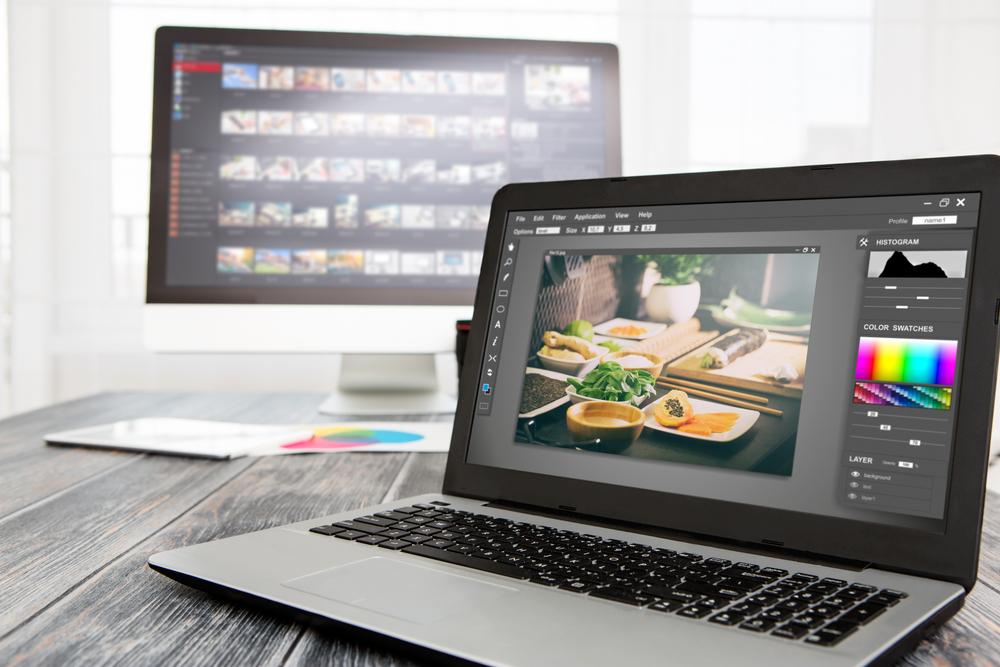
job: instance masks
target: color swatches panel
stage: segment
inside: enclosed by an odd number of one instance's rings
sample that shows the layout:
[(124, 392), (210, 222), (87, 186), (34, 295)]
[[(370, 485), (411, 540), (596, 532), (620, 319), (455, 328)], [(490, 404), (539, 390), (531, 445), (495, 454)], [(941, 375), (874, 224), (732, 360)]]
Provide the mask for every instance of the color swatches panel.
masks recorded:
[(858, 404), (944, 410), (949, 410), (952, 404), (952, 387), (934, 387), (915, 385), (902, 385), (891, 383), (856, 382), (854, 388), (853, 403)]
[(942, 385), (953, 385), (954, 381), (957, 353), (957, 341), (861, 337), (859, 344), (855, 380), (912, 384)]

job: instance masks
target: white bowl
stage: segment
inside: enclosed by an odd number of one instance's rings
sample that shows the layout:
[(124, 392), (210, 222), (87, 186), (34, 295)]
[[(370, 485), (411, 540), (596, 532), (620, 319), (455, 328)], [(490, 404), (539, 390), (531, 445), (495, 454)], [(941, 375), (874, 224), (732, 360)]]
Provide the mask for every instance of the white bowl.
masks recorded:
[(642, 405), (650, 396), (635, 399), (631, 401), (611, 401), (583, 396), (577, 393), (575, 389), (571, 384), (566, 387), (566, 393), (569, 397), (572, 404), (576, 404), (591, 401), (595, 401), (633, 405), (637, 407)]
[(605, 348), (589, 342), (590, 349), (597, 353), (596, 356), (588, 360), (575, 361), (551, 358), (540, 353), (536, 355), (544, 368), (569, 375), (581, 377), (595, 368), (609, 351)]

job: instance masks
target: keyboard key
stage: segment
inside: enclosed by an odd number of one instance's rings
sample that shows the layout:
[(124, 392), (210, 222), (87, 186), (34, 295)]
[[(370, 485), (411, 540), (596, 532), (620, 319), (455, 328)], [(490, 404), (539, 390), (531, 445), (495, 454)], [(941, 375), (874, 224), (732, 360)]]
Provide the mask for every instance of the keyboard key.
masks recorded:
[(886, 588), (881, 590), (880, 594), (895, 598), (896, 599), (903, 599), (909, 596), (907, 593), (900, 591)]
[(788, 571), (783, 569), (771, 567), (766, 567), (759, 569), (758, 573), (773, 578), (784, 577), (788, 575)]
[(771, 629), (775, 625), (775, 621), (766, 618), (762, 618), (758, 616), (743, 622), (738, 626), (742, 629), (758, 632), (765, 632)]
[(377, 534), (382, 532), (384, 528), (372, 525), (349, 520), (345, 520), (333, 524), (334, 526), (348, 530), (360, 531), (369, 534)]
[(735, 604), (726, 609), (727, 612), (744, 616), (750, 616), (756, 614), (762, 610), (762, 607), (757, 605), (744, 602), (744, 603)]
[(419, 535), (411, 534), (401, 539), (409, 543), (417, 544), (433, 539), (429, 536), (423, 535)]
[(343, 531), (344, 529), (336, 526), (328, 525), (314, 527), (309, 529), (309, 532), (317, 533), (318, 534), (327, 536), (331, 536)]
[(454, 543), (448, 540), (438, 539), (432, 539), (424, 543), (424, 546), (433, 548), (442, 549), (446, 549), (454, 545)]
[(440, 549), (429, 548), (423, 545), (411, 545), (403, 549), (401, 553), (408, 553), (474, 569), (517, 579), (526, 579), (527, 575), (519, 568), (493, 562), (488, 560), (475, 558), (462, 554), (458, 554)]
[(822, 646), (833, 646), (846, 638), (847, 634), (832, 632), (822, 629), (806, 637), (804, 641), (807, 643)]
[(592, 591), (597, 586), (591, 582), (579, 581), (568, 581), (570, 582), (565, 582), (559, 585), (559, 589), (580, 593), (586, 593)]
[(792, 615), (792, 612), (775, 608), (771, 608), (759, 613), (758, 618), (763, 618), (778, 622), (784, 621)]
[(388, 527), (397, 522), (397, 520), (374, 516), (367, 516), (361, 517), (355, 519), (356, 522), (368, 524), (384, 528)]
[(678, 615), (690, 618), (701, 618), (707, 615), (712, 611), (711, 607), (700, 605), (702, 604), (695, 604), (686, 607), (679, 611)]
[(839, 596), (838, 594), (827, 598), (822, 602), (826, 605), (838, 608), (844, 611), (854, 605), (854, 602)]
[(809, 612), (807, 611), (793, 618), (790, 622), (797, 625), (801, 625), (812, 630), (826, 622), (826, 618)]
[(676, 600), (660, 600), (648, 606), (647, 609), (650, 609), (667, 613), (676, 611), (684, 606), (684, 603)]
[(401, 521), (390, 526), (391, 529), (396, 529), (400, 530), (409, 531), (414, 529), (418, 527), (418, 525), (407, 521)]
[(393, 550), (398, 550), (408, 546), (412, 543), (396, 539), (388, 539), (378, 544), (378, 547)]
[(885, 607), (877, 604), (863, 603), (852, 609), (842, 616), (840, 620), (862, 624), (866, 624), (885, 611)]
[(826, 597), (824, 594), (809, 590), (805, 590), (794, 594), (788, 600), (793, 600), (800, 601), (807, 604), (813, 604), (821, 600)]
[(355, 540), (362, 537), (366, 537), (368, 534), (360, 531), (350, 530), (344, 530), (341, 532), (336, 534), (335, 537), (342, 539), (351, 540)]
[(422, 526), (411, 531), (415, 534), (430, 536), (436, 535), (441, 530), (427, 526)]
[(771, 634), (774, 636), (790, 639), (798, 639), (808, 633), (808, 628), (791, 624), (786, 624), (772, 631)]
[(799, 581), (809, 583), (817, 581), (818, 577), (814, 575), (805, 573), (796, 573), (789, 578), (794, 581)]
[(434, 505), (428, 504), (421, 504), (417, 503), (419, 504), (414, 504), (414, 507), (418, 508), (420, 510), (435, 510), (438, 508)]
[(374, 516), (393, 520), (394, 522), (403, 521), (407, 519), (409, 515), (404, 513), (389, 511), (385, 512), (377, 512)]
[(709, 622), (727, 626), (735, 625), (739, 623), (743, 620), (743, 616), (726, 611), (718, 613), (709, 618)]
[(653, 602), (657, 599), (650, 595), (636, 594), (630, 591), (623, 589), (610, 587), (593, 590), (588, 594), (593, 597), (619, 602), (636, 606), (641, 606)]
[(776, 609), (792, 612), (798, 612), (803, 610), (809, 606), (809, 603), (804, 601), (790, 598), (772, 607)]
[(830, 618), (841, 613), (839, 608), (824, 603), (812, 607), (809, 611), (812, 614), (826, 618)]
[(899, 599), (894, 597), (888, 596), (882, 593), (880, 593), (871, 597), (868, 601), (877, 604), (885, 606), (893, 606), (899, 603)]
[(397, 529), (387, 529), (379, 533), (379, 535), (392, 539), (399, 539), (409, 534), (408, 531)]
[(378, 535), (368, 535), (368, 536), (358, 539), (357, 542), (362, 543), (373, 545), (377, 545), (389, 539)]
[(397, 508), (393, 512), (404, 514), (409, 516), (410, 515), (415, 514), (421, 511), (418, 507), (408, 506), (407, 507)]
[(687, 604), (696, 602), (702, 598), (703, 596), (685, 591), (675, 589), (664, 597), (668, 599)]

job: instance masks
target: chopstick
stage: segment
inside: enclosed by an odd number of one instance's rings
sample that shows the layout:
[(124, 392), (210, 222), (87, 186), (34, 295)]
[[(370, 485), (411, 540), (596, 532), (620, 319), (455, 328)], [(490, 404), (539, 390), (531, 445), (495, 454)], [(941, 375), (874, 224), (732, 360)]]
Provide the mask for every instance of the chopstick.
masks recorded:
[(660, 379), (673, 384), (711, 392), (724, 396), (764, 404), (769, 402), (767, 398), (743, 392), (716, 387), (712, 385), (671, 377), (662, 376)]
[(673, 384), (662, 379), (656, 383), (658, 386), (670, 389), (680, 389), (689, 394), (712, 400), (723, 404), (746, 409), (756, 410), (762, 413), (778, 417), (783, 417), (783, 412), (777, 409), (724, 396), (701, 390), (674, 384)]

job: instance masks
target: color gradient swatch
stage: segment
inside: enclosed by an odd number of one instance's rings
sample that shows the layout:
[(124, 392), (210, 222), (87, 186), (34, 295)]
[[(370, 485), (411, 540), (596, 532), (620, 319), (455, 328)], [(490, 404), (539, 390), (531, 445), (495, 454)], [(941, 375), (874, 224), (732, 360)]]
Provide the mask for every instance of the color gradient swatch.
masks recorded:
[(355, 448), (378, 445), (411, 443), (422, 440), (426, 437), (420, 434), (401, 430), (387, 429), (374, 429), (351, 427), (323, 427), (315, 429), (312, 439), (283, 445), (282, 449), (288, 450), (307, 449), (311, 451)]
[(915, 385), (901, 385), (889, 383), (885, 384), (865, 382), (856, 382), (854, 388), (853, 403), (858, 404), (946, 410), (950, 409), (952, 402), (952, 387), (934, 387)]
[(938, 385), (953, 385), (957, 354), (957, 341), (861, 337), (859, 344), (855, 376), (856, 380), (898, 383)]

